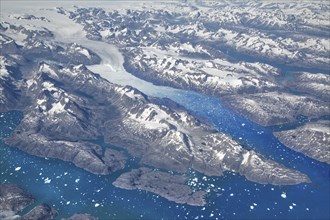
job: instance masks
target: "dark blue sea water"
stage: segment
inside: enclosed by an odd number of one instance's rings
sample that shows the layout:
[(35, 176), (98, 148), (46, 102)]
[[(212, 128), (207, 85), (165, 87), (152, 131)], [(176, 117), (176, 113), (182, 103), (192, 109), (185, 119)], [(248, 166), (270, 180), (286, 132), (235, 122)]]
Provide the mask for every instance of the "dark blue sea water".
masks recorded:
[[(51, 205), (61, 213), (58, 218), (67, 217), (75, 213), (89, 213), (101, 219), (137, 219), (199, 219), (203, 218), (222, 219), (330, 219), (329, 209), (330, 179), (329, 165), (318, 162), (283, 146), (272, 134), (271, 128), (265, 128), (257, 125), (235, 114), (221, 105), (218, 100), (190, 92), (183, 92), (170, 95), (170, 98), (184, 106), (195, 114), (204, 118), (215, 125), (219, 130), (231, 135), (245, 147), (260, 153), (289, 167), (294, 168), (308, 175), (313, 183), (293, 186), (277, 186), (257, 184), (249, 181), (237, 174), (227, 173), (221, 177), (207, 177), (193, 171), (189, 172), (189, 178), (197, 181), (196, 189), (205, 189), (209, 192), (207, 198), (208, 204), (204, 207), (195, 207), (173, 203), (153, 194), (142, 191), (133, 191), (123, 190), (113, 187), (111, 183), (120, 173), (108, 176), (99, 176), (93, 175), (71, 164), (57, 160), (31, 156), (16, 149), (7, 146), (2, 142), (3, 138), (8, 136), (18, 124), (22, 117), (22, 113), (16, 112), (0, 113), (0, 123), (1, 183), (16, 183), (34, 195), (37, 199), (37, 203), (45, 202)], [(137, 161), (132, 159), (126, 169), (134, 168)]]

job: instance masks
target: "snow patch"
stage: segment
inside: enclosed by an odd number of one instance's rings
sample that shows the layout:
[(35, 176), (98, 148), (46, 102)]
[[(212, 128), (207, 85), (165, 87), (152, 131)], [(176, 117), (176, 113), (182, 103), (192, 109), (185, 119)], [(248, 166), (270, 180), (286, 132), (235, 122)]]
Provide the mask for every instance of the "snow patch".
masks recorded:
[(90, 59), (91, 57), (91, 56), (88, 50), (84, 48), (80, 47), (76, 47), (75, 50), (75, 51), (80, 53), (84, 55), (85, 56)]
[(216, 156), (218, 159), (222, 161), (225, 156), (226, 153), (220, 151), (220, 152), (217, 153)]
[(60, 100), (59, 102), (52, 104), (52, 108), (49, 110), (49, 114), (54, 114), (64, 112), (65, 106), (66, 105), (61, 104)]
[(243, 160), (241, 164), (242, 165), (243, 165), (247, 164), (250, 156), (250, 152), (248, 151), (244, 154), (243, 155)]
[(39, 72), (44, 72), (48, 73), (52, 76), (58, 78), (58, 76), (54, 70), (47, 64), (42, 64), (39, 68)]

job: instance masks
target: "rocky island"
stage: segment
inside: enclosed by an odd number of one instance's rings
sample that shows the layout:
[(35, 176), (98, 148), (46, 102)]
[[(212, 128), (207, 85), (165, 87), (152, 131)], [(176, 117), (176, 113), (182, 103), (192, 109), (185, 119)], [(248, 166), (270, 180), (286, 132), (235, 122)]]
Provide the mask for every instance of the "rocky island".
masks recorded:
[(189, 205), (198, 206), (204, 206), (206, 203), (205, 198), (206, 192), (202, 191), (193, 192), (189, 187), (190, 186), (185, 185), (187, 179), (181, 175), (172, 175), (164, 172), (156, 171), (150, 170), (152, 169), (141, 167), (143, 168), (133, 170), (127, 173), (122, 174), (113, 184), (117, 187), (130, 190), (137, 189), (145, 190), (159, 195), (171, 201), (178, 203), (185, 203)]

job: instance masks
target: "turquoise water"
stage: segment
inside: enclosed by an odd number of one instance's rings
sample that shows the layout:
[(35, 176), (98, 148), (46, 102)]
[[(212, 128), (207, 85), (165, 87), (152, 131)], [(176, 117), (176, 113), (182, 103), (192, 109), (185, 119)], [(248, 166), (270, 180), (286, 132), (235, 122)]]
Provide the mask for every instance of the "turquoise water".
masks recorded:
[[(57, 160), (34, 157), (18, 150), (7, 146), (2, 142), (3, 138), (9, 135), (22, 118), (22, 113), (16, 112), (0, 113), (1, 183), (15, 183), (32, 193), (39, 200), (36, 202), (45, 202), (51, 205), (61, 213), (58, 218), (67, 217), (75, 213), (89, 213), (101, 219), (128, 219), (132, 218), (151, 219), (197, 219), (201, 218), (238, 219), (329, 219), (329, 186), (329, 165), (321, 163), (290, 150), (277, 141), (270, 128), (261, 127), (235, 114), (220, 104), (218, 100), (191, 92), (184, 92), (170, 95), (170, 98), (184, 106), (195, 114), (204, 118), (215, 125), (219, 130), (231, 135), (245, 147), (256, 151), (287, 166), (305, 173), (311, 178), (312, 183), (293, 186), (277, 186), (257, 184), (249, 181), (237, 174), (227, 173), (221, 177), (207, 177), (193, 171), (189, 172), (189, 179), (198, 178), (196, 189), (205, 189), (209, 192), (207, 198), (208, 204), (204, 207), (193, 207), (170, 202), (156, 195), (142, 191), (133, 191), (123, 190), (113, 187), (111, 183), (120, 173), (118, 172), (109, 176), (99, 176), (93, 175), (71, 164)], [(126, 170), (136, 167), (137, 160), (131, 159)], [(112, 147), (108, 145), (104, 147)]]

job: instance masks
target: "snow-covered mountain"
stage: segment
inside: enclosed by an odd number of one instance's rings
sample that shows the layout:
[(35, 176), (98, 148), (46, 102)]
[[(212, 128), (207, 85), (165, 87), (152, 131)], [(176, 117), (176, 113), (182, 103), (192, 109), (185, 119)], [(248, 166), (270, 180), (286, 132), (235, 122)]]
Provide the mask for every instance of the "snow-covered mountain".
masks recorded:
[[(41, 10), (35, 15), (23, 14), (8, 15), (0, 25), (1, 62), (0, 89), (0, 112), (18, 110), (24, 112), (24, 117), (11, 136), (5, 140), (7, 144), (37, 156), (55, 158), (70, 162), (92, 173), (106, 175), (124, 169), (129, 156), (137, 158), (141, 167), (121, 175), (114, 184), (119, 187), (129, 189), (143, 189), (160, 195), (172, 201), (194, 205), (205, 205), (205, 192), (198, 192), (193, 194), (185, 179), (177, 175), (171, 175), (165, 172), (186, 173), (191, 169), (210, 176), (219, 176), (228, 171), (239, 173), (251, 181), (263, 184), (288, 185), (311, 182), (308, 176), (298, 171), (288, 168), (253, 151), (246, 149), (229, 135), (218, 131), (214, 127), (173, 102), (160, 98), (150, 97), (132, 86), (114, 84), (110, 79), (135, 79), (128, 72), (147, 81), (160, 85), (195, 91), (216, 97), (236, 112), (264, 126), (280, 125), (297, 122), (302, 115), (309, 120), (319, 120), (329, 115), (328, 87), (329, 39), (326, 34), (329, 29), (325, 14), (330, 4), (304, 3), (304, 8), (297, 4), (257, 2), (239, 3), (226, 1), (197, 3), (167, 2), (154, 6), (147, 2), (129, 9), (124, 7), (120, 9), (72, 6), (68, 9), (57, 7), (45, 12)], [(120, 58), (107, 51), (111, 47), (101, 47), (109, 44), (116, 45), (123, 56), (123, 65)], [(285, 143), (296, 143), (287, 139), (297, 130), (277, 135)], [(117, 148), (103, 148), (94, 141), (101, 139)], [(302, 128), (304, 135), (317, 127), (316, 123)], [(165, 189), (155, 178), (163, 179), (172, 187)], [(179, 186), (182, 191), (179, 197), (174, 191)], [(315, 137), (328, 137), (327, 131)], [(145, 185), (145, 180), (152, 178), (150, 185)], [(165, 170), (155, 172), (151, 168)], [(310, 72), (314, 67), (318, 73)]]
[[(125, 68), (134, 75), (145, 80), (162, 85), (191, 90), (218, 97), (235, 111), (258, 123), (268, 117), (277, 118), (274, 111), (259, 112), (257, 107), (252, 107), (250, 113), (245, 110), (250, 100), (259, 103), (259, 96), (272, 96), (273, 92), (287, 93), (297, 95), (297, 100), (307, 99), (316, 106), (320, 97), (314, 93), (305, 97), (305, 91), (300, 90), (299, 94), (292, 90), (291, 85), (298, 81), (300, 76), (296, 72), (318, 72), (325, 77), (329, 72), (329, 38), (327, 34), (330, 29), (327, 19), (327, 11), (329, 4), (322, 2), (300, 4), (294, 1), (289, 3), (282, 2), (274, 4), (267, 2), (232, 2), (226, 1), (221, 3), (209, 2), (164, 3), (163, 7), (159, 6), (150, 6), (149, 11), (142, 8), (126, 9), (125, 7), (120, 9), (82, 8), (77, 7), (72, 10), (60, 9), (71, 19), (83, 26), (87, 37), (105, 41), (112, 44), (116, 44), (121, 50), (125, 58)], [(311, 112), (307, 116), (312, 118), (327, 115), (326, 111), (321, 114)], [(287, 122), (282, 120), (270, 120), (265, 124), (272, 125)], [(329, 105), (329, 100), (323, 99), (322, 107)], [(295, 119), (297, 115), (290, 111), (284, 111), (293, 113), (288, 118)], [(323, 85), (319, 83), (314, 83), (313, 88)], [(262, 119), (256, 120), (261, 115), (266, 115)], [(228, 103), (233, 99), (236, 104)]]
[[(35, 155), (47, 157), (53, 157), (74, 162), (76, 165), (95, 173), (107, 174), (114, 171), (115, 167), (102, 168), (107, 165), (107, 159), (98, 146), (84, 141), (100, 136), (104, 136), (106, 142), (127, 148), (130, 154), (141, 158), (141, 163), (159, 168), (164, 168), (184, 173), (190, 167), (209, 175), (220, 175), (227, 170), (238, 172), (250, 179), (262, 183), (270, 181), (275, 184), (290, 184), (309, 179), (299, 180), (301, 174), (282, 168), (283, 172), (278, 180), (274, 179), (268, 179), (268, 174), (256, 176), (253, 175), (254, 171), (243, 169), (247, 163), (256, 171), (263, 164), (271, 169), (280, 165), (264, 159), (253, 152), (248, 152), (228, 136), (220, 133), (195, 118), (183, 109), (175, 109), (159, 104), (161, 100), (154, 103), (148, 97), (132, 87), (123, 87), (111, 84), (88, 70), (84, 65), (72, 66), (65, 68), (54, 64), (40, 63), (33, 71), (32, 79), (22, 79), (21, 89), (30, 99), (29, 104), (24, 108), (25, 116), (15, 134), (7, 140), (7, 143)], [(116, 156), (118, 166), (125, 156), (114, 150), (116, 153), (110, 154)], [(242, 155), (254, 155), (260, 163), (255, 163)], [(100, 161), (97, 157), (105, 157)], [(87, 160), (89, 165), (83, 163)]]

